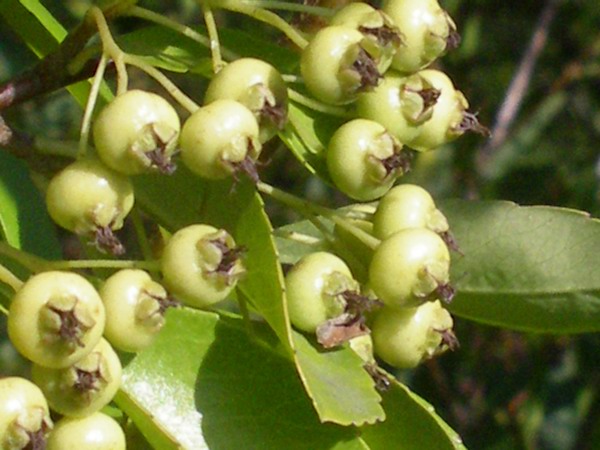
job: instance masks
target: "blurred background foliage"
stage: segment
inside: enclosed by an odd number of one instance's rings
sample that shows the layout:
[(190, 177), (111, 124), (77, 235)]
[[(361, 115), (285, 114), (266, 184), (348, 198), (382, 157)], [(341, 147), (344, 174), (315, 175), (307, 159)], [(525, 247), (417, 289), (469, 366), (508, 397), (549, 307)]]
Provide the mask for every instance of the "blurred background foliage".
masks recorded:
[[(437, 63), (437, 67), (446, 71), (465, 94), (481, 122), (490, 127), (495, 135), (487, 141), (479, 136), (466, 136), (435, 152), (419, 155), (413, 170), (403, 181), (417, 183), (429, 189), (437, 199), (456, 197), (472, 199), (507, 199), (524, 205), (541, 204), (576, 208), (599, 217), (600, 137), (600, 9), (596, 0), (508, 0), (503, 2), (446, 0), (441, 2), (453, 17), (462, 35), (462, 45)], [(397, 373), (400, 378), (436, 406), (440, 414), (460, 433), (469, 449), (600, 449), (600, 336), (537, 336), (485, 327), (458, 320), (456, 332), (463, 346), (458, 351), (430, 362), (415, 371)], [(64, 90), (5, 111), (6, 122), (17, 129), (55, 140), (76, 140), (82, 111)], [(278, 143), (271, 144), (269, 165), (261, 170), (263, 178), (320, 203), (343, 205), (349, 201), (306, 172)], [(35, 57), (0, 19), (0, 83), (35, 63)], [(201, 23), (197, 6), (194, 0), (170, 1), (142, 0), (139, 4), (190, 24)], [(68, 29), (81, 19), (91, 2), (81, 0), (59, 1), (44, 0), (45, 4)], [(0, 375), (26, 370), (0, 329)], [(176, 75), (175, 81), (192, 97), (201, 101), (203, 87), (197, 76)], [(238, 16), (219, 15), (221, 25), (264, 32), (262, 26)], [(294, 220), (294, 214), (272, 207), (273, 222), (281, 224)], [(136, 21), (126, 20), (114, 25), (116, 31), (126, 32), (140, 25)], [(514, 106), (506, 115), (499, 117), (504, 103)], [(138, 88), (148, 81), (133, 79), (132, 84)], [(319, 3), (341, 4), (340, 0)], [(517, 76), (521, 83), (510, 84)]]

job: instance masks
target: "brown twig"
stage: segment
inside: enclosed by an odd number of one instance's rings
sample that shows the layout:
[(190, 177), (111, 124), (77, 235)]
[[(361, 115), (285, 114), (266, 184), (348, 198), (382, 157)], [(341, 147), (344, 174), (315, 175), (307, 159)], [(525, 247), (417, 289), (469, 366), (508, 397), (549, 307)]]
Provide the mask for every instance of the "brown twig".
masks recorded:
[[(66, 36), (57, 49), (44, 57), (31, 69), (0, 85), (0, 111), (9, 107), (14, 106), (37, 96), (46, 94), (67, 86), (75, 82), (85, 80), (93, 75), (98, 64), (98, 59), (88, 61), (75, 73), (68, 72), (69, 65), (73, 60), (84, 48), (90, 39), (97, 31), (95, 20), (88, 14), (82, 22)], [(105, 17), (111, 19), (121, 15), (136, 2), (128, 1), (126, 2), (117, 2), (103, 10)]]
[[(31, 69), (19, 75), (0, 86), (0, 110), (13, 106), (41, 94), (51, 92), (73, 82), (73, 74), (68, 73), (67, 66), (71, 61), (83, 48), (96, 31), (94, 22), (85, 19), (81, 24), (70, 33), (55, 51), (47, 55)], [(85, 67), (89, 70), (89, 64)]]
[(518, 113), (523, 99), (528, 89), (536, 62), (545, 46), (551, 24), (556, 15), (561, 0), (547, 0), (541, 13), (528, 46), (522, 57), (516, 72), (508, 88), (503, 102), (497, 114), (495, 123), (492, 129), (492, 136), (480, 150), (478, 156), (477, 164), (480, 173), (484, 173), (494, 151), (503, 144)]

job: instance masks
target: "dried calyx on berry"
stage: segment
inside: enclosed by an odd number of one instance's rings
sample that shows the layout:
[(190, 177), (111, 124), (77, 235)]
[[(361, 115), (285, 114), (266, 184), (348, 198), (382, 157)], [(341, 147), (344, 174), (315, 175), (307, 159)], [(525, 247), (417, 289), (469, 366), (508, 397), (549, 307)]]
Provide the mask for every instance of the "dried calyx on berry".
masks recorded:
[(200, 308), (208, 307), (225, 299), (234, 288), (246, 271), (240, 258), (244, 252), (243, 247), (238, 247), (231, 235), (224, 230), (215, 228), (209, 225), (199, 224), (186, 227), (177, 231), (166, 244), (161, 260), (161, 268), (164, 278), (164, 282), (170, 293), (187, 305)]
[(37, 386), (24, 378), (14, 377), (0, 378), (0, 447), (4, 450), (45, 450), (48, 436), (53, 427), (49, 413), (47, 401), (42, 392)]
[(198, 109), (187, 119), (183, 126), (180, 140), (181, 154), (184, 164), (193, 172), (202, 177), (209, 179), (222, 179), (244, 173), (257, 183), (256, 162), (260, 154), (262, 147), (259, 137), (259, 125), (253, 113), (240, 102), (229, 99), (218, 99)]
[(95, 148), (101, 160), (112, 169), (126, 175), (133, 175), (153, 171), (157, 171), (167, 174), (172, 174), (175, 169), (175, 165), (171, 160), (177, 145), (180, 129), (180, 121), (175, 109), (163, 98), (156, 94), (139, 90), (132, 90), (118, 96), (101, 111), (94, 123), (93, 130)]
[(359, 93), (369, 90), (378, 85), (391, 60), (389, 56), (379, 50), (375, 42), (356, 29), (344, 26), (328, 26), (317, 33), (303, 51), (301, 58), (301, 71), (308, 90), (319, 100), (331, 104), (345, 104), (354, 101)]
[(134, 201), (134, 193), (132, 184), (126, 176), (110, 169), (96, 159), (90, 158), (76, 161), (68, 166), (52, 178), (48, 186), (46, 194), (46, 206), (51, 217), (60, 226), (79, 235), (92, 236), (93, 241), (101, 250), (110, 252), (117, 255), (124, 253), (124, 248), (112, 231), (122, 228), (125, 219), (133, 207)]
[(8, 334), (13, 344), (21, 354), (35, 363), (54, 368), (66, 367), (90, 353), (102, 336), (105, 323), (105, 310), (99, 295), (94, 287), (83, 277), (74, 273), (53, 271), (39, 273), (28, 279), (15, 295), (10, 306), (8, 320)]
[(412, 152), (404, 150), (401, 143), (394, 137), (378, 122), (364, 119), (355, 119), (344, 124), (333, 134), (327, 148), (326, 160), (330, 176), (339, 189), (351, 198), (363, 201), (373, 200), (382, 196), (390, 189), (397, 178), (409, 170), (412, 157)]
[(122, 370), (120, 359), (107, 341), (102, 338), (94, 349), (86, 356), (68, 367), (60, 369), (53, 369), (34, 364), (32, 368), (32, 379), (40, 388), (46, 397), (51, 409), (63, 415), (71, 417), (84, 417), (98, 411), (110, 402), (120, 387)]
[(255, 115), (260, 129), (259, 138), (262, 143), (267, 141), (283, 128), (287, 121), (288, 103), (288, 97), (287, 86), (279, 72), (271, 65), (256, 58), (241, 58), (230, 63), (223, 68), (213, 77), (207, 89), (204, 100), (207, 104), (219, 99), (230, 99), (238, 101), (249, 109)]
[(452, 318), (448, 311), (444, 309), (439, 301), (426, 303), (416, 308), (383, 308), (376, 316), (372, 326), (372, 334), (375, 354), (389, 364), (399, 368), (413, 368), (422, 362), (446, 351), (456, 349), (459, 343), (452, 330), (453, 324)]

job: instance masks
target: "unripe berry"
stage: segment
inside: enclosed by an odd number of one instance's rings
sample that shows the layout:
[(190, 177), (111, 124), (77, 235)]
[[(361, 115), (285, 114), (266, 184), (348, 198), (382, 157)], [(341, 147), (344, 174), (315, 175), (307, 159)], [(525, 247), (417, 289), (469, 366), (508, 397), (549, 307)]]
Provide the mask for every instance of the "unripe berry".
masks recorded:
[(255, 116), (260, 129), (260, 141), (265, 142), (275, 135), (277, 131), (285, 125), (287, 118), (288, 99), (287, 86), (277, 69), (265, 62), (254, 58), (241, 58), (230, 63), (220, 70), (210, 82), (205, 95), (205, 103), (207, 104), (219, 99), (229, 99), (238, 101), (249, 109)]
[(107, 415), (102, 413), (97, 412), (82, 418), (64, 417), (56, 423), (55, 427), (49, 437), (47, 445), (47, 450), (126, 450), (126, 442), (125, 435), (121, 427), (114, 419)]
[(346, 301), (343, 295), (349, 292), (354, 292), (358, 290), (358, 284), (354, 279), (347, 265), (338, 257), (328, 252), (315, 252), (305, 256), (298, 261), (287, 274), (285, 280), (287, 303), (290, 320), (295, 327), (305, 332), (314, 333), (321, 324), (330, 319), (340, 316), (346, 308)]
[(470, 128), (470, 123), (463, 124), (464, 120), (475, 119), (473, 115), (467, 112), (469, 105), (462, 92), (456, 90), (451, 80), (444, 72), (429, 69), (418, 72), (418, 75), (429, 82), (440, 94), (433, 107), (431, 118), (421, 125), (418, 136), (406, 144), (415, 150), (424, 151), (434, 149), (457, 138)]
[(0, 378), (0, 449), (5, 450), (23, 450), (32, 449), (36, 450), (44, 448), (47, 436), (53, 425), (49, 414), (47, 401), (42, 392), (37, 386), (24, 378), (12, 377)]
[(302, 53), (301, 60), (301, 72), (308, 89), (318, 100), (331, 104), (345, 104), (354, 101), (358, 93), (370, 89), (378, 84), (382, 73), (389, 65), (390, 59), (373, 49), (373, 42), (357, 30), (350, 27), (340, 26), (329, 26), (318, 31)]
[(100, 295), (106, 309), (106, 322), (104, 335), (112, 345), (120, 350), (128, 352), (138, 352), (149, 346), (165, 323), (164, 313), (167, 307), (175, 304), (168, 297), (166, 290), (158, 283), (151, 278), (148, 273), (141, 270), (125, 269), (117, 272), (108, 278), (100, 290)]
[(327, 149), (326, 159), (329, 172), (335, 184), (340, 190), (353, 199), (364, 201), (374, 200), (382, 196), (390, 189), (397, 177), (401, 176), (409, 169), (411, 154), (402, 150), (402, 145), (377, 122), (363, 119), (356, 119), (343, 124), (332, 136)]
[(348, 4), (336, 12), (330, 21), (330, 25), (339, 25), (356, 29), (372, 42), (372, 51), (376, 54), (380, 54), (379, 58), (383, 61), (388, 61), (389, 63), (378, 68), (382, 74), (389, 66), (393, 57), (397, 51), (402, 51), (402, 35), (389, 16), (381, 10), (377, 9), (366, 3), (358, 2)]
[(89, 354), (72, 365), (61, 369), (52, 369), (34, 364), (32, 368), (32, 379), (44, 393), (52, 410), (70, 417), (85, 417), (101, 409), (111, 401), (119, 388), (121, 384), (122, 367), (118, 356), (106, 340), (101, 339), (96, 347)]
[(402, 184), (394, 187), (384, 196), (380, 200), (373, 218), (373, 234), (380, 239), (385, 239), (399, 231), (409, 228), (426, 228), (437, 233), (446, 233), (449, 227), (445, 216), (436, 208), (433, 198), (426, 190), (416, 185), (408, 184)]
[(415, 72), (427, 66), (448, 50), (457, 46), (460, 39), (453, 21), (444, 9), (440, 7), (437, 0), (386, 0), (381, 8), (387, 14), (402, 33), (406, 43), (401, 50), (396, 53), (391, 66), (396, 70), (408, 73)]
[(220, 230), (208, 225), (199, 224), (186, 227), (177, 231), (169, 240), (165, 246), (161, 260), (161, 268), (166, 286), (175, 297), (191, 307), (205, 308), (225, 299), (234, 288), (245, 271), (240, 258), (241, 249), (237, 247), (232, 236), (224, 230)]
[(112, 231), (120, 229), (123, 225), (124, 220), (134, 205), (134, 194), (132, 185), (128, 178), (110, 169), (95, 159), (84, 159), (72, 163), (52, 178), (48, 186), (46, 194), (46, 203), (49, 214), (56, 223), (66, 229), (80, 235), (94, 235), (96, 243), (102, 248), (110, 250), (116, 254), (124, 253), (120, 242), (112, 235)]
[(170, 174), (174, 169), (171, 159), (177, 145), (180, 128), (179, 118), (174, 108), (163, 98), (156, 94), (139, 90), (132, 90), (118, 96), (101, 111), (94, 123), (93, 130), (94, 143), (98, 154), (102, 161), (113, 170), (128, 175), (140, 174), (155, 169)]
[(449, 273), (450, 257), (448, 249), (441, 237), (432, 231), (421, 228), (410, 228), (398, 232), (383, 241), (375, 251), (369, 267), (369, 273), (370, 285), (377, 296), (389, 307), (402, 307), (417, 306), (427, 300), (438, 298), (449, 301), (453, 293), (449, 285)]
[(201, 107), (188, 118), (183, 126), (180, 139), (181, 153), (183, 161), (191, 171), (205, 178), (212, 179), (223, 179), (242, 171), (253, 170), (248, 167), (253, 166), (261, 150), (258, 124), (252, 112), (239, 102), (229, 99), (220, 99)]
[(431, 118), (439, 93), (427, 79), (417, 74), (405, 76), (393, 71), (389, 71), (378, 86), (371, 90), (360, 94), (357, 100), (357, 112), (360, 117), (378, 122), (382, 125), (403, 144), (408, 145), (420, 134), (420, 126)]
[(13, 344), (21, 354), (35, 363), (43, 366), (55, 368), (67, 367), (89, 354), (99, 341), (103, 333), (105, 322), (105, 310), (99, 295), (94, 287), (83, 277), (75, 273), (52, 271), (36, 274), (28, 279), (15, 295), (11, 303), (8, 318), (8, 334)]
[(378, 312), (372, 326), (372, 335), (375, 355), (396, 368), (412, 368), (430, 358), (456, 346), (457, 342), (452, 332), (453, 322), (451, 315), (441, 305), (439, 301), (426, 303), (416, 308), (384, 308)]

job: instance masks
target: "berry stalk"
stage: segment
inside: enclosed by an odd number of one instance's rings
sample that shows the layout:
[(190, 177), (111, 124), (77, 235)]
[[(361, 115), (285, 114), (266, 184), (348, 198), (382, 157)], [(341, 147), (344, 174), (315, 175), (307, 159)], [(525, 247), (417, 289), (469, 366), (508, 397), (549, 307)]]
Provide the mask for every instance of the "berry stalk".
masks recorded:
[(289, 2), (273, 0), (242, 0), (240, 3), (246, 6), (250, 6), (254, 7), (274, 10), (278, 10), (296, 12), (313, 15), (326, 18), (332, 17), (336, 12), (329, 8)]
[(302, 198), (295, 196), (263, 182), (259, 182), (255, 185), (259, 191), (292, 208), (307, 216), (316, 215), (320, 215), (330, 220), (341, 228), (349, 232), (371, 249), (376, 249), (379, 245), (381, 241), (373, 236), (349, 222), (344, 218), (339, 216), (335, 210), (314, 204)]
[(17, 277), (7, 268), (4, 265), (0, 264), (0, 282), (6, 284), (12, 288), (15, 292), (22, 286), (23, 282)]

